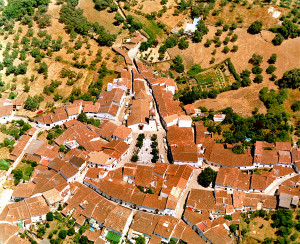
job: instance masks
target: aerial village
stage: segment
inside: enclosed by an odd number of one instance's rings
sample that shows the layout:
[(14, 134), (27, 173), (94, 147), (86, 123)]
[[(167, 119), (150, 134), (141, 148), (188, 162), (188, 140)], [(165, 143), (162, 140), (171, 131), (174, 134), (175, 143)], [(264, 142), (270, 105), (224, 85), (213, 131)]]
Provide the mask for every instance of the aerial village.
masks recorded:
[[(29, 240), (38, 240), (32, 231), (42, 223), (54, 217), (67, 219), (74, 229), (90, 241), (96, 243), (138, 243), (136, 239), (141, 236), (149, 243), (223, 243), (234, 243), (241, 232), (240, 227), (232, 233), (229, 228), (232, 224), (239, 226), (241, 213), (259, 210), (271, 211), (280, 208), (290, 209), (298, 206), (300, 194), (300, 149), (288, 142), (269, 143), (262, 141), (256, 141), (254, 150), (248, 149), (245, 154), (235, 154), (228, 148), (214, 140), (214, 133), (208, 131), (201, 121), (194, 122), (192, 117), (201, 117), (201, 110), (192, 105), (180, 106), (180, 102), (173, 99), (177, 87), (173, 78), (161, 77), (150, 67), (134, 57), (144, 36), (137, 34), (113, 49), (124, 57), (127, 67), (118, 67), (119, 78), (111, 81), (107, 86), (107, 90), (101, 92), (97, 102), (78, 100), (59, 108), (48, 114), (42, 114), (30, 121), (26, 118), (20, 118), (32, 126), (16, 142), (9, 158), (11, 164), (9, 170), (0, 170), (0, 178), (1, 186), (12, 177), (12, 171), (22, 162), (28, 162), (35, 165), (32, 175), (27, 181), (22, 180), (13, 191), (7, 191), (5, 198), (1, 198), (0, 215), (1, 243), (27, 243), (21, 237), (25, 232)], [(0, 122), (4, 123), (21, 120), (13, 114), (23, 106), (18, 99), (12, 101), (3, 95), (0, 102)], [(199, 173), (209, 167), (217, 172), (215, 183), (205, 188), (200, 185), (197, 180)], [(63, 131), (51, 145), (39, 139), (38, 135), (55, 130)], [(82, 122), (82, 118), (99, 119), (101, 124), (96, 126)], [(226, 114), (216, 114), (212, 120), (220, 123), (226, 118)], [(260, 170), (261, 174), (253, 173)]]

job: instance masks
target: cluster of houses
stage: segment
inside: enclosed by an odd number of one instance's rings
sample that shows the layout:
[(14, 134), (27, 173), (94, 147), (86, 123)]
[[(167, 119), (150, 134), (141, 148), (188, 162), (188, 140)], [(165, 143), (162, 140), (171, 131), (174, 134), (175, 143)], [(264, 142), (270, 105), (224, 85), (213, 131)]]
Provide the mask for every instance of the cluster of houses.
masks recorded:
[[(239, 224), (240, 212), (263, 209), (272, 210), (278, 207), (293, 208), (299, 204), (300, 190), (299, 186), (300, 156), (300, 149), (292, 148), (289, 142), (280, 142), (273, 144), (257, 141), (253, 153), (246, 149), (244, 154), (236, 154), (223, 145), (215, 142), (212, 133), (208, 132), (202, 121), (193, 123), (192, 117), (201, 115), (201, 111), (192, 104), (182, 106), (173, 97), (177, 89), (175, 81), (168, 77), (160, 77), (138, 60), (131, 60), (130, 51), (137, 48), (143, 38), (138, 34), (133, 38), (123, 40), (123, 48), (113, 48), (123, 55), (128, 66), (115, 69), (121, 76), (107, 84), (107, 90), (101, 92), (96, 102), (76, 100), (71, 104), (56, 109), (51, 113), (35, 117), (35, 124), (43, 129), (50, 129), (58, 125), (63, 131), (50, 145), (44, 140), (35, 137), (36, 129), (32, 128), (21, 137), (10, 154), (9, 160), (15, 161), (23, 157), (30, 162), (35, 161), (37, 164), (30, 180), (17, 185), (11, 197), (12, 202), (5, 207), (0, 215), (0, 228), (8, 232), (0, 241), (4, 243), (10, 238), (14, 241), (19, 241), (14, 235), (24, 228), (45, 220), (48, 212), (57, 210), (58, 206), (64, 206), (61, 214), (74, 218), (76, 230), (88, 222), (90, 229), (84, 232), (90, 241), (97, 243), (119, 243), (126, 239), (134, 243), (135, 238), (141, 235), (146, 238), (147, 243), (168, 243), (172, 238), (175, 242), (194, 243), (234, 243), (229, 234), (230, 223)], [(165, 141), (167, 145), (169, 163), (142, 164), (128, 163), (126, 159), (130, 158), (130, 146), (133, 141), (133, 133), (154, 132), (162, 129), (166, 131)], [(218, 168), (215, 184), (210, 190), (190, 189), (194, 169), (202, 168), (204, 163)], [(11, 101), (4, 95), (0, 101), (0, 123), (9, 121), (14, 110), (21, 109), (18, 100)], [(83, 112), (89, 118), (99, 119), (102, 123), (98, 126), (82, 123), (76, 119)], [(225, 115), (218, 114), (213, 118), (216, 123), (225, 120)], [(185, 206), (182, 219), (178, 219), (177, 213)], [(225, 219), (223, 215), (232, 215), (232, 220)], [(187, 31), (193, 31), (195, 27), (189, 26)]]
[(0, 123), (6, 123), (13, 120), (14, 111), (18, 111), (22, 106), (22, 101), (19, 99), (9, 99), (9, 94), (7, 93), (2, 93), (0, 99)]
[[(191, 178), (194, 169), (188, 165), (172, 165), (164, 163), (157, 163), (154, 165), (139, 165), (131, 163), (127, 163), (121, 168), (108, 172), (101, 169), (89, 169), (84, 180), (84, 184), (95, 190), (98, 193), (106, 198), (122, 205), (123, 206), (151, 213), (174, 216), (179, 206), (180, 200)], [(91, 170), (91, 174), (88, 172)]]

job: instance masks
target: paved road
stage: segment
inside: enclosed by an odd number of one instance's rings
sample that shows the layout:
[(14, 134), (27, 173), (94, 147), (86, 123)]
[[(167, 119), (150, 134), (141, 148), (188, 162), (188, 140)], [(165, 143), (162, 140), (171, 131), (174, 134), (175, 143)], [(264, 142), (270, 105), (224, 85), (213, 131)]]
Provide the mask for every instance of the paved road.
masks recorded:
[(275, 195), (275, 193), (279, 186), (285, 181), (295, 176), (296, 174), (295, 172), (294, 174), (290, 176), (286, 176), (280, 179), (275, 179), (277, 180), (273, 181), (271, 185), (270, 185), (265, 193), (265, 194), (270, 195)]

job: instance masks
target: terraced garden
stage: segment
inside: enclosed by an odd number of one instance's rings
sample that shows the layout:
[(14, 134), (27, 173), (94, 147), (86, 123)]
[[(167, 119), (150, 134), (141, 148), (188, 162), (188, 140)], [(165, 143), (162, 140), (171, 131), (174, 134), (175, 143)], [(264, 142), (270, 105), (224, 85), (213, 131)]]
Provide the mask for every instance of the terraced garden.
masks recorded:
[(196, 80), (199, 87), (200, 86), (203, 92), (205, 90), (218, 89), (223, 89), (227, 86), (232, 84), (233, 78), (232, 80), (229, 74), (229, 76), (225, 75), (226, 71), (226, 66), (223, 64), (221, 64), (217, 66), (198, 74), (195, 77)]

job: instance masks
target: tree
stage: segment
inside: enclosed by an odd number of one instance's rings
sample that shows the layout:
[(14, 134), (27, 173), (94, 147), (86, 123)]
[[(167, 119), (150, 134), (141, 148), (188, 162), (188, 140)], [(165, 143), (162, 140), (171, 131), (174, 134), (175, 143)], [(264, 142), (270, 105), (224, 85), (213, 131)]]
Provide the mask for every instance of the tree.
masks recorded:
[(263, 76), (261, 74), (257, 74), (254, 79), (253, 81), (256, 83), (261, 83), (263, 80)]
[(137, 162), (139, 157), (137, 156), (139, 155), (136, 154), (132, 155), (131, 160), (133, 162)]
[(179, 49), (183, 49), (181, 50), (186, 49), (189, 47), (189, 41), (188, 43), (186, 36), (185, 38), (181, 38), (179, 41), (178, 45)]
[(125, 20), (120, 13), (117, 12), (115, 15), (114, 20), (115, 18), (115, 25), (119, 25), (125, 21)]
[(54, 219), (53, 214), (52, 212), (48, 212), (46, 215), (47, 222), (48, 221), (53, 221), (53, 217)]
[(234, 45), (231, 51), (234, 52), (236, 52), (238, 50), (238, 46), (236, 45)]
[(74, 227), (71, 227), (67, 232), (68, 237), (69, 236), (73, 236), (75, 234), (75, 230)]
[(262, 63), (263, 59), (263, 57), (261, 55), (254, 53), (249, 61), (251, 64), (256, 65), (260, 65)]
[(268, 62), (270, 64), (275, 64), (275, 63), (277, 60), (277, 54), (272, 54), (269, 59)]
[(277, 68), (273, 65), (268, 65), (270, 66), (266, 69), (266, 73), (269, 74), (273, 73), (276, 69)]
[(218, 173), (209, 167), (208, 167), (201, 171), (201, 172), (198, 176), (197, 180), (200, 185), (204, 187), (208, 187), (212, 182), (213, 186), (215, 181), (217, 174)]
[(148, 42), (142, 42), (139, 49), (141, 52), (146, 51), (148, 50), (149, 46)]
[(182, 58), (178, 55), (173, 59), (173, 64), (172, 66), (176, 72), (180, 73), (184, 72), (184, 65), (182, 64), (183, 62)]
[(247, 31), (248, 33), (253, 34), (257, 34), (261, 32), (262, 28), (262, 22), (260, 21), (254, 21), (249, 27)]
[(135, 241), (136, 244), (145, 244), (146, 242), (145, 237), (141, 236), (138, 236), (138, 237)]
[(272, 42), (274, 46), (279, 45), (284, 41), (284, 37), (279, 33), (277, 33), (273, 39)]
[(291, 109), (295, 112), (300, 110), (300, 100), (299, 100), (295, 102), (294, 102), (291, 107)]
[(234, 152), (236, 154), (245, 154), (244, 147), (241, 145), (236, 145), (232, 148), (232, 152)]
[(20, 169), (16, 169), (18, 170), (13, 170), (12, 173), (14, 174), (14, 178), (17, 180), (21, 180), (23, 177), (23, 171)]
[(223, 50), (223, 53), (227, 54), (230, 50), (228, 47), (229, 46), (225, 46)]
[(89, 244), (89, 241), (87, 237), (85, 236), (81, 236), (79, 239), (79, 243), (82, 244)]
[(236, 233), (237, 228), (236, 224), (231, 224), (229, 227), (230, 231), (234, 233), (235, 231)]
[(300, 87), (300, 68), (297, 68), (287, 71), (284, 73), (282, 78), (278, 81), (278, 85), (281, 87), (285, 88), (289, 88), (296, 89)]
[(61, 232), (60, 230), (58, 234), (59, 238), (64, 239), (65, 239), (67, 235), (67, 231), (65, 230), (61, 230)]
[(81, 112), (78, 117), (77, 120), (81, 122), (86, 123), (88, 119), (86, 114), (82, 112)]
[(256, 65), (254, 67), (253, 65), (252, 72), (254, 74), (261, 74), (263, 70), (260, 66)]

